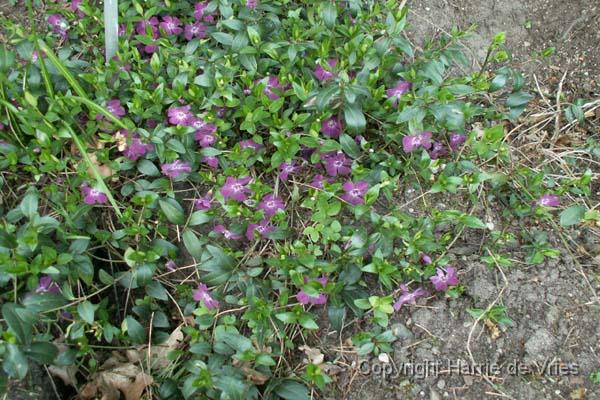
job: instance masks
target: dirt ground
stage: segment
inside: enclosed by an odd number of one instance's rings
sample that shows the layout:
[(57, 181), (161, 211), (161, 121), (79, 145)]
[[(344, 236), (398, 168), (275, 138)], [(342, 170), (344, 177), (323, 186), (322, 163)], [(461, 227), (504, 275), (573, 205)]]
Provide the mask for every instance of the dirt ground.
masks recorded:
[[(520, 400), (557, 399), (600, 399), (600, 384), (591, 383), (590, 374), (600, 371), (600, 256), (599, 233), (581, 229), (572, 231), (565, 237), (550, 235), (549, 242), (561, 251), (561, 257), (535, 266), (525, 264), (525, 252), (517, 246), (511, 249), (510, 259), (515, 260), (513, 267), (489, 268), (480, 262), (483, 237), (466, 235), (450, 251), (452, 262), (459, 270), (459, 277), (467, 290), (459, 300), (429, 300), (397, 313), (390, 324), (399, 338), (388, 360), (374, 358), (358, 359), (339, 354), (334, 355), (354, 364), (338, 376), (338, 390), (328, 397), (355, 400), (412, 399), (488, 399), (511, 398)], [(555, 93), (564, 75), (562, 93), (568, 100), (600, 98), (600, 1), (556, 0), (503, 1), (493, 0), (409, 0), (410, 16), (409, 38), (416, 45), (455, 26), (465, 29), (472, 24), (478, 24), (476, 34), (466, 42), (472, 55), (473, 68), (477, 68), (485, 57), (488, 44), (497, 32), (504, 31), (515, 64), (525, 72), (530, 90), (537, 93), (536, 78), (543, 93)], [(514, 325), (497, 330), (480, 322), (474, 326), (475, 319), (465, 311), (474, 307), (484, 309), (494, 302), (505, 306)], [(536, 56), (549, 47), (557, 48), (553, 56), (545, 58)], [(600, 134), (598, 125), (585, 127), (586, 134)], [(499, 214), (493, 219), (500, 225), (506, 223)], [(510, 230), (518, 235), (521, 228), (513, 225)], [(600, 193), (594, 193), (597, 203)]]

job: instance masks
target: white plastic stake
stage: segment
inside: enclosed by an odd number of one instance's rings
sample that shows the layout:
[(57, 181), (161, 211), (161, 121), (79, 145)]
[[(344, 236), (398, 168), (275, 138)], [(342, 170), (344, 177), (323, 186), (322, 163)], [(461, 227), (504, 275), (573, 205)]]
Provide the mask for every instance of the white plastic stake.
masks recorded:
[(106, 60), (107, 62), (114, 57), (118, 49), (118, 0), (104, 0), (104, 16)]

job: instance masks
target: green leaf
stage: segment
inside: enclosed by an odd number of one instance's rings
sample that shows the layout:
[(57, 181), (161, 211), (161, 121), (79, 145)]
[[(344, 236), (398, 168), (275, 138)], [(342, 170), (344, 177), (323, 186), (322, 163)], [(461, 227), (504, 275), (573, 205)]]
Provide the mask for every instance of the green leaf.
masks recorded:
[(38, 194), (36, 189), (34, 188), (29, 190), (25, 196), (20, 204), (20, 208), (22, 213), (30, 219), (31, 219), (37, 214), (38, 206)]
[(63, 307), (67, 302), (67, 301), (62, 295), (58, 294), (49, 293), (39, 294), (35, 293), (28, 296), (23, 299), (23, 305), (29, 310), (35, 313), (40, 312), (46, 312), (52, 310), (57, 310)]
[(328, 317), (331, 325), (336, 331), (340, 332), (343, 326), (343, 322), (346, 316), (346, 307), (342, 306), (336, 306), (332, 305), (328, 307)]
[(274, 392), (280, 397), (286, 400), (307, 400), (310, 398), (308, 389), (302, 384), (296, 381), (289, 379), (284, 379), (280, 384), (275, 387)]
[(526, 105), (533, 97), (532, 95), (528, 93), (523, 91), (519, 91), (519, 92), (512, 93), (507, 97), (506, 104), (507, 106), (512, 108), (515, 107), (520, 107)]
[(20, 343), (25, 344), (31, 343), (32, 337), (32, 326), (38, 320), (37, 315), (30, 310), (13, 303), (7, 303), (2, 306), (2, 317), (6, 322), (9, 328), (16, 336)]
[(195, 211), (191, 216), (188, 225), (193, 226), (201, 225), (211, 221), (212, 217), (208, 215), (205, 211)]
[(289, 324), (294, 323), (297, 321), (297, 317), (295, 313), (293, 312), (285, 312), (283, 313), (279, 313), (275, 315), (275, 317), (286, 324)]
[(91, 325), (94, 323), (94, 317), (95, 311), (98, 307), (97, 305), (93, 305), (90, 301), (85, 301), (77, 305), (77, 311), (80, 317), (87, 323)]
[(186, 228), (182, 235), (183, 242), (185, 247), (192, 257), (198, 260), (201, 260), (204, 250), (204, 242), (200, 241), (194, 232)]
[(2, 45), (1, 47), (0, 45), (0, 71), (4, 72), (8, 70), (10, 68), (14, 66), (15, 56), (15, 54), (11, 51), (7, 49), (6, 45)]
[(231, 46), (234, 38), (231, 34), (226, 33), (222, 32), (213, 32), (211, 35), (216, 41), (226, 46)]
[(325, 24), (328, 28), (333, 28), (335, 25), (337, 17), (337, 7), (335, 2), (324, 2), (322, 11), (321, 16), (324, 20)]
[(307, 313), (301, 315), (299, 319), (299, 323), (303, 328), (313, 330), (319, 329), (318, 325), (316, 323), (311, 315)]
[(560, 215), (560, 224), (563, 226), (571, 226), (576, 224), (580, 222), (583, 218), (587, 209), (581, 205), (574, 205), (562, 211)]
[(487, 229), (487, 225), (481, 221), (478, 217), (468, 215), (461, 218), (461, 222), (466, 226), (471, 228), (482, 229)]
[(360, 157), (360, 148), (356, 142), (353, 138), (346, 134), (342, 134), (339, 138), (342, 150), (351, 157), (355, 159)]
[(138, 171), (144, 175), (149, 176), (156, 176), (160, 175), (160, 171), (159, 170), (154, 163), (149, 160), (145, 159), (143, 159), (138, 163), (137, 167)]
[(136, 343), (144, 343), (146, 340), (146, 332), (144, 328), (137, 320), (128, 315), (124, 321), (125, 329), (129, 337)]
[(173, 199), (160, 199), (159, 202), (160, 207), (169, 222), (176, 224), (184, 224), (185, 220), (183, 208), (180, 206), (178, 202)]
[(203, 275), (203, 280), (207, 285), (212, 286), (223, 284), (229, 280), (236, 265), (236, 262), (234, 258), (227, 254), (219, 247), (211, 245), (206, 245), (206, 249), (211, 258), (205, 260), (197, 267), (200, 269), (209, 273)]
[(365, 130), (366, 125), (366, 121), (360, 105), (356, 104), (346, 104), (344, 108), (344, 115), (346, 123), (350, 131), (355, 133), (359, 133)]
[(41, 364), (49, 364), (53, 363), (59, 352), (57, 347), (53, 344), (48, 342), (33, 342), (28, 348), (24, 349), (25, 354), (32, 359), (37, 362)]
[(10, 344), (6, 344), (6, 351), (4, 358), (3, 369), (10, 377), (20, 379), (24, 379), (27, 374), (28, 368), (28, 363), (26, 358), (21, 351), (17, 345), (9, 343)]
[(145, 287), (146, 292), (150, 297), (155, 298), (161, 300), (167, 301), (169, 297), (167, 291), (161, 283), (156, 281), (153, 281), (148, 283)]

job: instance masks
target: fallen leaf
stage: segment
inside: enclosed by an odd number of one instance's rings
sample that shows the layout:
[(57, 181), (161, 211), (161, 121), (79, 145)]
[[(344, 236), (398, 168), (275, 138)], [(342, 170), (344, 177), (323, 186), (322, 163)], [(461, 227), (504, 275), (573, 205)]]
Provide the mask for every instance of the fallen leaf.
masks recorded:
[(181, 330), (183, 325), (180, 325), (172, 332), (167, 340), (163, 344), (157, 345), (153, 345), (150, 350), (151, 352), (152, 367), (163, 369), (169, 366), (170, 362), (168, 358), (168, 354), (172, 351), (178, 348), (184, 340), (184, 336)]
[(303, 351), (306, 355), (307, 356), (310, 363), (317, 365), (321, 364), (324, 360), (324, 356), (319, 349), (308, 347), (310, 346), (304, 345), (299, 347), (299, 350)]
[(247, 378), (253, 383), (257, 385), (263, 385), (269, 378), (269, 376), (265, 374), (255, 370), (247, 366), (242, 366), (241, 369)]
[(490, 333), (491, 338), (495, 340), (496, 339), (500, 336), (500, 331), (495, 323), (488, 319), (487, 318), (484, 322)]
[(576, 389), (570, 393), (570, 399), (573, 400), (585, 400), (586, 396), (586, 389), (582, 387), (581, 387), (577, 389)]
[(102, 396), (102, 400), (119, 400), (120, 397), (119, 392), (123, 393), (125, 400), (140, 400), (147, 387), (153, 384), (153, 377), (141, 371), (140, 367), (131, 363), (127, 363), (108, 370), (100, 371), (92, 377), (92, 381), (86, 384), (79, 393), (80, 397), (84, 400), (90, 400), (95, 399), (98, 395), (98, 391)]

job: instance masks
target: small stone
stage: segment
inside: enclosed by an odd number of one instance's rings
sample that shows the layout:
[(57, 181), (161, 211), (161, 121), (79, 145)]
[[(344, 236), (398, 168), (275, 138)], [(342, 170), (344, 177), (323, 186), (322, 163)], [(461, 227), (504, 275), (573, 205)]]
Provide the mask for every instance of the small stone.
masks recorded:
[(441, 398), (439, 394), (434, 390), (432, 389), (430, 392), (430, 400), (441, 400)]
[(444, 389), (446, 383), (445, 380), (442, 379), (437, 382), (437, 386), (440, 390)]
[(405, 325), (401, 323), (397, 323), (397, 324), (392, 325), (392, 331), (396, 337), (400, 338), (401, 339), (408, 340), (413, 339), (414, 335)]

